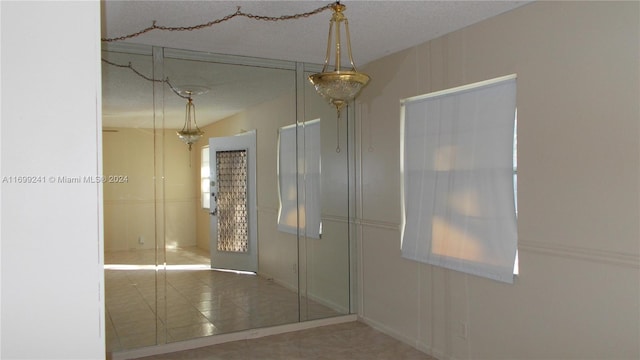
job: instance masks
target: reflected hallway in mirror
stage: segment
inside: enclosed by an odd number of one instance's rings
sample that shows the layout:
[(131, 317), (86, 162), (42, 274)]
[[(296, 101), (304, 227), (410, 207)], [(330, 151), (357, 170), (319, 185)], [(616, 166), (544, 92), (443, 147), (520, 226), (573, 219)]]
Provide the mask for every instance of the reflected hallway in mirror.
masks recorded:
[[(170, 81), (151, 84), (127, 68), (103, 63), (103, 155), (104, 173), (128, 176), (128, 183), (104, 185), (105, 239), (105, 271), (107, 352), (117, 352), (216, 335), (351, 314), (351, 261), (350, 222), (352, 189), (349, 151), (335, 152), (336, 138), (335, 110), (314, 93), (313, 87), (303, 78), (315, 67), (310, 65), (133, 45), (118, 45), (105, 47), (103, 57), (112, 63), (129, 64), (139, 72)], [(215, 163), (205, 160), (210, 138), (231, 137), (255, 131), (256, 139), (256, 236), (257, 272), (244, 273), (232, 265), (219, 266), (210, 254), (217, 244), (212, 222), (213, 184)], [(293, 193), (295, 222), (287, 232), (278, 225), (282, 204), (278, 164), (279, 128), (294, 128), (294, 167), (302, 170), (293, 179), (298, 190)], [(170, 89), (194, 86), (207, 86), (210, 91), (193, 98), (197, 113), (197, 121), (204, 134), (190, 149), (175, 134), (184, 124), (184, 100)], [(321, 228), (301, 221), (312, 202)], [(311, 158), (309, 131), (312, 127), (318, 143), (313, 144), (316, 153)], [(351, 146), (348, 136), (340, 135), (343, 150)], [(349, 134), (349, 123), (338, 123), (342, 134)], [(317, 171), (304, 166), (305, 161), (319, 164)], [(220, 266), (232, 271), (219, 271)]]

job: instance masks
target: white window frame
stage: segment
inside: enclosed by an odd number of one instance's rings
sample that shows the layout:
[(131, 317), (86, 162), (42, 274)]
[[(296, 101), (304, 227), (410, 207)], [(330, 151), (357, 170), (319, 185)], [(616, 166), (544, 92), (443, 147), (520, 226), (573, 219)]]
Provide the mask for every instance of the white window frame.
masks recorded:
[(209, 210), (210, 208), (211, 195), (210, 178), (210, 170), (209, 147), (210, 146), (206, 145), (201, 148), (200, 187), (201, 198), (200, 201), (202, 209)]

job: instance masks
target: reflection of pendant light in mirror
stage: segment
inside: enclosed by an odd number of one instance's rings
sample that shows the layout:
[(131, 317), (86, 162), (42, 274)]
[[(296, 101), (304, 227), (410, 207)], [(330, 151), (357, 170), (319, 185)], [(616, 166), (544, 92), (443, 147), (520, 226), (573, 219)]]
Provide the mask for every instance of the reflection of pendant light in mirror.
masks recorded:
[[(329, 32), (326, 55), (322, 72), (311, 75), (309, 79), (318, 93), (336, 107), (338, 118), (338, 130), (341, 114), (341, 110), (347, 103), (355, 98), (370, 79), (368, 75), (357, 71), (352, 56), (348, 21), (342, 12), (347, 8), (338, 1), (332, 7), (334, 12), (330, 21)], [(351, 66), (351, 70), (341, 70), (341, 25), (344, 21), (344, 26), (348, 57)], [(332, 48), (335, 48), (335, 62), (333, 71), (327, 71)], [(338, 145), (335, 151), (340, 152), (339, 141), (338, 137)], [(332, 46), (332, 38), (335, 33), (335, 37), (334, 46)]]
[(209, 91), (207, 88), (199, 86), (192, 86), (186, 87), (186, 86), (176, 91), (187, 100), (185, 115), (185, 121), (182, 130), (176, 132), (178, 136), (188, 147), (190, 152), (192, 148), (192, 145), (200, 139), (204, 133), (197, 125), (196, 121), (195, 106), (192, 99), (192, 96), (203, 94)]

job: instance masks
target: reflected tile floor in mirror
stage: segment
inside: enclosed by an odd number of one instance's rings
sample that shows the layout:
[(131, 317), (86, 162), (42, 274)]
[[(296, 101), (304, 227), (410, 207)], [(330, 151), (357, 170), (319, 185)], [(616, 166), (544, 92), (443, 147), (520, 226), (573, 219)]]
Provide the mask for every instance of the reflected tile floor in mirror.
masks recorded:
[(303, 298), (299, 299), (297, 293), (260, 276), (208, 270), (209, 258), (207, 252), (195, 248), (166, 250), (167, 263), (173, 265), (185, 265), (182, 270), (174, 269), (156, 273), (152, 266), (133, 269), (131, 265), (146, 265), (155, 263), (155, 250), (139, 250), (105, 253), (105, 264), (106, 348), (108, 352), (130, 349), (218, 334), (297, 322), (300, 316), (298, 311), (299, 305), (303, 319), (316, 319), (341, 315), (332, 309)]
[(331, 360), (370, 360), (374, 359), (387, 360), (437, 360), (360, 322), (350, 322), (341, 324), (325, 326), (306, 330), (276, 335), (255, 339), (237, 341), (190, 350), (141, 358), (145, 360), (181, 360), (185, 359), (198, 360), (291, 360), (296, 359)]

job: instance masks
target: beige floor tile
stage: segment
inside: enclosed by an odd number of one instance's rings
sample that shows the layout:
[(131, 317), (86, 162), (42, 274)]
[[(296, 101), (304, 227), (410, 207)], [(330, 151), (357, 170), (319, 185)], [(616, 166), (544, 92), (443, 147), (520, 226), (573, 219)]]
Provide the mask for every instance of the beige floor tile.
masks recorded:
[(270, 336), (257, 339), (232, 342), (185, 351), (142, 358), (138, 360), (166, 360), (203, 359), (216, 360), (220, 359), (231, 360), (237, 359), (248, 360), (301, 360), (305, 359), (314, 360), (435, 360), (435, 359), (409, 346), (379, 332), (361, 323), (353, 322)]

